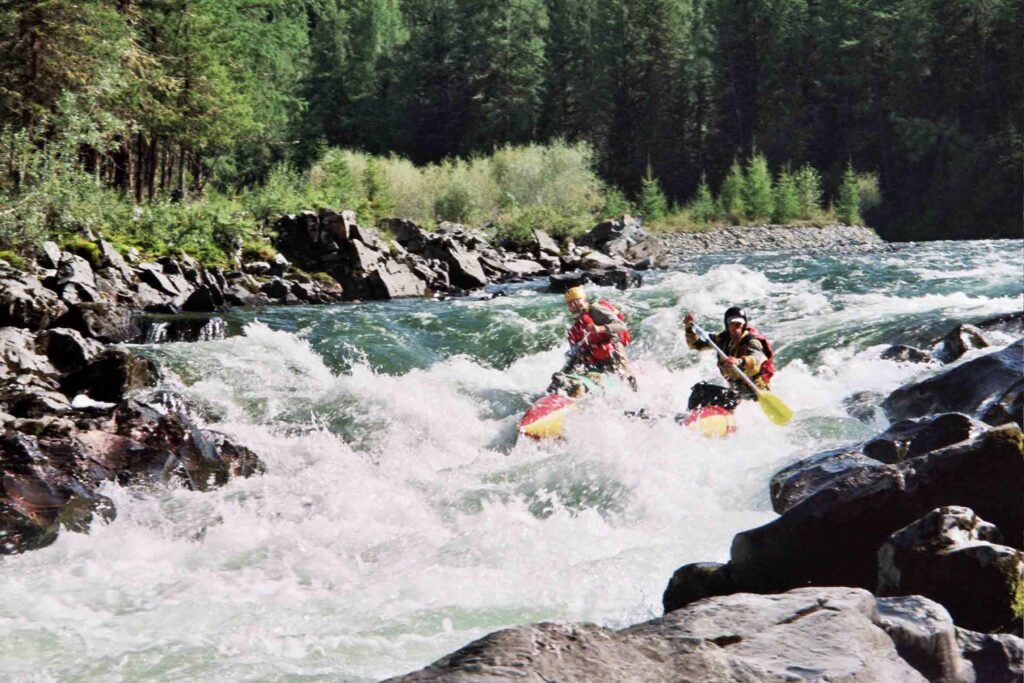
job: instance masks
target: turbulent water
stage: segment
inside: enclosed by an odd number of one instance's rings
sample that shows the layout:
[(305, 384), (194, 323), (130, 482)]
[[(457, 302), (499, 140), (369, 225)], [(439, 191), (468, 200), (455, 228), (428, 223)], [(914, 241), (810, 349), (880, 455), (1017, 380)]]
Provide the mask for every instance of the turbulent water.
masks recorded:
[[(766, 488), (771, 472), (805, 454), (867, 438), (886, 426), (880, 416), (870, 425), (848, 417), (843, 400), (860, 391), (883, 396), (899, 385), (937, 371), (932, 367), (879, 360), (879, 352), (892, 342), (928, 346), (957, 321), (975, 321), (1022, 308), (1020, 241), (915, 244), (879, 254), (704, 256), (647, 278), (644, 287), (626, 292), (596, 289), (626, 312), (636, 340), (632, 353), (641, 384), (639, 394), (594, 403), (572, 417), (564, 442), (516, 443), (515, 423), (561, 363), (567, 316), (559, 296), (542, 292), (543, 283), (491, 288), (505, 297), (235, 311), (225, 318), (225, 340), (138, 346), (166, 370), (167, 383), (201, 407), (203, 421), (259, 452), (269, 472), (211, 492), (106, 486), (120, 516), (86, 535), (65, 533), (48, 549), (4, 559), (0, 583), (0, 678), (7, 680), (171, 681), (372, 680), (413, 670), (487, 632), (510, 625), (543, 620), (590, 621), (617, 628), (660, 615), (660, 596), (674, 569), (686, 562), (727, 559), (732, 534), (773, 519)], [(719, 329), (722, 309), (738, 303), (775, 344), (779, 369), (773, 388), (797, 413), (789, 427), (774, 427), (753, 404), (739, 408), (739, 432), (725, 440), (707, 440), (666, 419), (635, 423), (623, 415), (626, 408), (671, 415), (684, 408), (691, 384), (717, 376), (712, 356), (687, 351), (681, 332), (681, 315), (691, 309), (706, 326)]]

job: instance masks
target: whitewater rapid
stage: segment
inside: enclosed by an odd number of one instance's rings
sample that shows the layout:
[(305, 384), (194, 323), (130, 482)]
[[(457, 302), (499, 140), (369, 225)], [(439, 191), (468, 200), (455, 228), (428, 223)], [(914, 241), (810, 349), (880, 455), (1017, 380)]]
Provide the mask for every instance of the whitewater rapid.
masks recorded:
[[(649, 278), (644, 287), (626, 292), (594, 288), (626, 311), (637, 341), (633, 352), (642, 390), (613, 401), (597, 401), (571, 418), (564, 442), (516, 443), (515, 423), (561, 363), (566, 314), (559, 298), (534, 285), (517, 286), (494, 298), (238, 311), (226, 317), (233, 337), (191, 344), (154, 344), (137, 347), (165, 370), (164, 387), (187, 396), (205, 422), (258, 452), (268, 472), (203, 494), (180, 488), (103, 488), (118, 508), (118, 518), (86, 535), (63, 532), (52, 547), (3, 560), (0, 587), (0, 678), (29, 681), (161, 681), (372, 680), (413, 670), (498, 627), (543, 620), (591, 621), (616, 628), (661, 615), (661, 593), (675, 568), (690, 561), (727, 561), (732, 534), (772, 520), (766, 485), (773, 472), (803, 455), (863, 440), (886, 427), (880, 414), (868, 424), (849, 417), (843, 401), (860, 392), (880, 399), (897, 386), (936, 371), (936, 367), (880, 360), (879, 353), (892, 342), (923, 344), (959, 323), (1022, 309), (1020, 241), (916, 244), (892, 253), (829, 256), (705, 257)], [(622, 411), (639, 408), (669, 417), (685, 407), (690, 385), (716, 376), (713, 357), (687, 351), (679, 326), (686, 309), (717, 330), (723, 308), (736, 302), (773, 341), (779, 358), (774, 390), (797, 412), (792, 425), (779, 429), (749, 403), (739, 407), (737, 434), (713, 441), (680, 428), (671, 419), (633, 422)]]

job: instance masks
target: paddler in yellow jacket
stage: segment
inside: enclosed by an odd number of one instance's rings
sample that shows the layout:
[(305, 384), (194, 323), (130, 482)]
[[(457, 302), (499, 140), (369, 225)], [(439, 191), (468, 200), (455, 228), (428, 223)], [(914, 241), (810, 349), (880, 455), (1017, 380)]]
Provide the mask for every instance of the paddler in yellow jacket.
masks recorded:
[[(755, 399), (756, 396), (747, 383), (742, 380), (738, 373), (742, 372), (750, 378), (759, 389), (770, 390), (770, 382), (774, 373), (773, 352), (767, 339), (748, 323), (746, 314), (738, 307), (733, 306), (726, 310), (724, 316), (725, 329), (711, 338), (728, 357), (718, 359), (719, 371), (733, 389), (744, 399)], [(712, 350), (712, 346), (699, 338), (693, 329), (694, 317), (691, 312), (686, 312), (684, 319), (686, 341), (689, 348), (697, 350)]]
[[(586, 370), (601, 372), (613, 372), (623, 375), (635, 391), (636, 383), (629, 366), (623, 347), (631, 342), (632, 338), (626, 325), (624, 315), (609, 301), (602, 299), (594, 304), (589, 303), (587, 296), (582, 287), (573, 287), (565, 292), (565, 302), (575, 321), (566, 333), (570, 346), (570, 352), (562, 373)], [(558, 382), (560, 372), (556, 373), (553, 384)]]

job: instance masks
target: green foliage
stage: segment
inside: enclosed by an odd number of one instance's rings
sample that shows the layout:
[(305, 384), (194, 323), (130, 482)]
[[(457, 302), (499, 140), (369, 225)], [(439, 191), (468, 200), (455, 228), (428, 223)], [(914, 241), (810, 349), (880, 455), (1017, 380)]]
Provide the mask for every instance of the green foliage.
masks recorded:
[(363, 171), (363, 186), (366, 204), (366, 219), (371, 223), (382, 217), (393, 215), (394, 204), (390, 196), (390, 190), (385, 179), (382, 174), (377, 159), (370, 158)]
[(511, 211), (509, 214), (500, 216), (497, 221), (496, 237), (500, 243), (508, 246), (521, 247), (533, 242), (532, 229), (543, 230), (559, 241), (580, 235), (593, 226), (594, 222), (592, 215), (583, 212), (567, 215), (561, 214), (556, 208), (546, 205), (535, 205)]
[(16, 269), (21, 270), (26, 270), (27, 264), (23, 258), (14, 252), (9, 250), (0, 250), (0, 260), (6, 261), (9, 264)]
[(775, 184), (774, 201), (774, 211), (772, 217), (773, 223), (784, 224), (800, 217), (801, 209), (800, 200), (795, 179), (785, 166), (779, 173)]
[(638, 202), (639, 211), (644, 220), (655, 221), (665, 216), (668, 210), (668, 202), (657, 179), (652, 176), (650, 166), (648, 166), (647, 172), (642, 180), (641, 193)]
[(734, 160), (726, 177), (723, 182), (719, 196), (719, 212), (735, 224), (742, 222), (747, 212), (746, 204), (744, 198), (746, 182), (742, 169), (738, 161)]
[(709, 186), (707, 180), (706, 174), (702, 173), (696, 196), (691, 201), (686, 208), (689, 215), (693, 220), (700, 222), (710, 222), (716, 215), (716, 206)]
[(858, 179), (851, 163), (849, 161), (843, 174), (838, 194), (838, 198), (835, 210), (838, 219), (849, 226), (860, 223)]
[(861, 213), (869, 211), (881, 205), (882, 203), (882, 197), (879, 185), (879, 179), (877, 173), (857, 173), (857, 186), (859, 201), (859, 206)]
[(747, 165), (744, 190), (744, 203), (748, 218), (756, 222), (763, 222), (769, 220), (773, 214), (774, 206), (772, 183), (766, 160), (762, 154), (756, 152), (748, 161)]
[(810, 219), (821, 209), (822, 193), (822, 186), (821, 177), (817, 170), (808, 164), (804, 164), (795, 174), (794, 179), (796, 187), (799, 208), (798, 217), (802, 219)]
[(633, 213), (635, 210), (632, 204), (621, 190), (613, 186), (607, 188), (604, 192), (604, 202), (600, 212), (600, 216), (614, 216)]
[(276, 256), (277, 252), (270, 244), (263, 242), (248, 241), (243, 244), (242, 251), (242, 257), (244, 261), (264, 261), (269, 262)]
[(94, 270), (101, 267), (103, 262), (102, 258), (102, 254), (98, 245), (93, 241), (81, 236), (71, 236), (63, 239), (60, 245), (62, 250), (81, 257), (88, 261)]

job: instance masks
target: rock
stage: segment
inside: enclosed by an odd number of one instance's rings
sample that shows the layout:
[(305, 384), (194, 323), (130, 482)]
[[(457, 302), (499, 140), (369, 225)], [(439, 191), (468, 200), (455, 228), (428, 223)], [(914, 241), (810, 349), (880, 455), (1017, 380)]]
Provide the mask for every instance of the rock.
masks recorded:
[(675, 571), (668, 584), (662, 598), (663, 609), (665, 614), (682, 608), (698, 600), (708, 597), (726, 595), (735, 592), (729, 573), (728, 565), (711, 562), (702, 562), (682, 566)]
[(1024, 551), (994, 543), (1001, 536), (994, 526), (982, 520), (970, 509), (958, 506), (948, 506), (936, 509), (893, 534), (880, 549), (877, 594), (883, 596), (918, 594), (936, 601), (947, 609), (957, 625), (971, 630), (987, 632), (1012, 629), (1013, 620), (1020, 618), (1019, 601), (1023, 583)]
[(390, 299), (408, 297), (421, 297), (427, 294), (427, 283), (413, 272), (408, 266), (389, 260), (369, 275), (367, 281), (372, 296), (376, 299)]
[(133, 354), (127, 349), (120, 347), (109, 347), (85, 367), (62, 378), (60, 384), (65, 394), (72, 396), (83, 393), (95, 400), (116, 403), (122, 400), (129, 392), (154, 385), (160, 376), (155, 365), (150, 360)]
[(1024, 511), (1019, 501), (1024, 475), (1024, 452), (1021, 429), (1007, 425), (984, 433), (967, 442), (951, 446), (896, 465), (857, 469), (786, 510), (780, 517), (763, 526), (737, 534), (732, 541), (730, 570), (738, 591), (769, 592), (784, 590), (801, 585), (841, 585), (875, 588), (878, 569), (877, 551), (891, 534), (935, 508), (953, 504), (969, 507), (1001, 529), (1008, 539), (1024, 537)]
[(398, 218), (386, 218), (380, 222), (381, 227), (391, 232), (395, 237), (398, 244), (411, 253), (421, 254), (434, 236), (412, 221)]
[(39, 418), (49, 415), (61, 416), (66, 414), (72, 409), (66, 396), (58, 391), (56, 383), (50, 378), (23, 374), (0, 381), (0, 404), (6, 412), (16, 417), (29, 418)]
[(537, 262), (524, 259), (511, 259), (504, 261), (503, 265), (507, 272), (512, 275), (518, 277), (531, 277), (546, 273), (545, 267)]
[(56, 270), (60, 263), (62, 252), (57, 244), (51, 241), (45, 241), (42, 246), (38, 261), (39, 265), (43, 268), (49, 270)]
[(71, 283), (77, 284), (95, 292), (96, 287), (95, 276), (88, 260), (68, 252), (64, 252), (58, 265), (56, 276), (56, 282), (58, 287)]
[(437, 258), (448, 265), (448, 277), (451, 284), (455, 286), (470, 289), (480, 288), (486, 285), (488, 280), (477, 257), (469, 252), (449, 237), (429, 245), (425, 255), (431, 258)]
[(859, 391), (843, 399), (843, 406), (849, 415), (859, 421), (867, 424), (871, 424), (881, 420), (881, 412), (879, 406), (885, 396), (879, 392), (869, 391)]
[(72, 469), (74, 460), (85, 460), (78, 453), (74, 442), (68, 439), (39, 438), (7, 430), (0, 437), (0, 517), (0, 554), (11, 554), (44, 547), (55, 540), (61, 525), (72, 531), (86, 532), (94, 517), (99, 516), (109, 521), (116, 515), (113, 503), (107, 498), (92, 491), (69, 472), (61, 471), (65, 467)]
[(1024, 336), (1024, 311), (1016, 311), (1005, 314), (992, 317), (976, 323), (975, 327), (984, 331), (994, 331), (1003, 333), (1018, 338)]
[(974, 670), (974, 680), (980, 683), (1019, 683), (1024, 677), (1024, 640), (1013, 634), (982, 634), (958, 628), (957, 636), (964, 658), (970, 662)]
[(1019, 380), (1000, 396), (982, 409), (981, 420), (987, 424), (994, 426), (1016, 423), (1017, 425), (1024, 426), (1024, 380)]
[(193, 312), (214, 312), (222, 309), (226, 303), (225, 297), (223, 291), (218, 287), (212, 284), (202, 284), (191, 293), (182, 305), (182, 310)]
[(836, 484), (847, 476), (862, 476), (864, 470), (881, 467), (881, 463), (856, 451), (845, 449), (838, 449), (817, 454), (801, 460), (779, 471), (771, 478), (769, 486), (772, 505), (774, 511), (781, 514), (813, 495)]
[(174, 257), (168, 256), (164, 256), (157, 260), (162, 269), (162, 273), (168, 276), (185, 275), (185, 270), (182, 266)]
[(617, 240), (637, 241), (645, 235), (637, 219), (627, 214), (621, 214), (620, 216), (602, 221), (576, 241), (581, 246), (590, 246), (600, 249), (607, 253), (601, 246)]
[(1006, 393), (1024, 375), (1024, 340), (1020, 340), (1005, 348), (971, 360), (923, 381), (901, 387), (892, 393), (881, 405), (890, 421), (921, 417), (938, 413), (959, 412), (974, 416), (989, 402)]
[(532, 229), (531, 232), (533, 240), (532, 250), (536, 255), (545, 254), (549, 254), (553, 256), (558, 256), (561, 251), (558, 244), (549, 234), (542, 230), (538, 229)]
[(321, 230), (338, 246), (345, 244), (352, 238), (351, 235), (352, 228), (357, 225), (356, 217), (353, 211), (347, 210), (340, 213), (341, 214), (328, 211), (321, 212), (319, 217)]
[(877, 600), (879, 625), (895, 643), (899, 655), (930, 681), (960, 682), (967, 683), (975, 680), (973, 668), (962, 655), (961, 646), (957, 639), (957, 630), (947, 611), (942, 605), (920, 596), (914, 595), (898, 598), (885, 598)]
[(260, 291), (269, 297), (280, 301), (284, 301), (290, 293), (290, 284), (278, 277), (275, 277), (262, 285)]
[(621, 262), (598, 251), (592, 250), (585, 250), (581, 256), (580, 261), (580, 266), (585, 270), (605, 270), (614, 268), (621, 265)]
[(585, 273), (576, 270), (575, 272), (554, 274), (549, 277), (549, 281), (548, 292), (555, 293), (563, 293), (569, 289), (574, 287), (581, 286), (587, 281), (587, 277)]
[(103, 346), (94, 340), (84, 338), (78, 331), (68, 328), (56, 328), (41, 332), (36, 337), (36, 347), (45, 354), (56, 369), (63, 373), (69, 373), (81, 368), (90, 362), (103, 351)]
[(255, 261), (243, 264), (242, 269), (244, 273), (257, 276), (265, 276), (269, 274), (271, 270), (271, 264), (265, 261)]
[(272, 275), (283, 277), (289, 269), (291, 265), (287, 258), (283, 255), (277, 252), (274, 256), (270, 264), (271, 269), (270, 271)]
[(780, 596), (736, 595), (706, 599), (657, 619), (618, 631), (587, 624), (531, 624), (498, 631), (476, 641), (417, 672), (388, 680), (393, 683), (521, 680), (526, 681), (765, 681), (812, 680), (881, 682), (927, 680), (897, 654), (893, 641), (878, 627), (876, 601), (867, 591), (844, 588), (794, 590)]
[(128, 309), (108, 302), (74, 304), (56, 323), (57, 326), (72, 328), (88, 338), (107, 343), (131, 342), (139, 338), (140, 330)]
[(0, 264), (0, 327), (9, 326), (27, 328), (33, 330), (43, 329), (49, 326), (67, 311), (67, 307), (55, 293), (44, 287), (38, 279), (5, 264)]
[(49, 359), (37, 353), (36, 336), (23, 328), (9, 327), (2, 327), (0, 331), (0, 379), (24, 376), (32, 376), (42, 378), (48, 378), (57, 374), (57, 370)]
[(960, 324), (946, 334), (935, 354), (936, 358), (945, 363), (949, 363), (959, 358), (969, 350), (974, 349), (987, 348), (990, 344), (985, 338), (981, 330), (972, 325)]
[(140, 270), (140, 281), (167, 296), (172, 297), (176, 297), (183, 293), (174, 283), (157, 268), (162, 268), (156, 264), (140, 264), (155, 266), (152, 268), (145, 268)]
[(988, 429), (987, 425), (961, 413), (947, 413), (933, 417), (903, 420), (894, 424), (883, 433), (866, 442), (862, 449), (865, 456), (884, 463), (893, 464), (969, 439)]
[(133, 278), (132, 272), (117, 249), (109, 242), (105, 240), (100, 240), (98, 244), (101, 260), (101, 266), (108, 269), (112, 270), (120, 280), (126, 283), (131, 282)]
[(913, 347), (905, 345), (895, 345), (889, 347), (880, 353), (880, 358), (884, 360), (892, 360), (900, 362), (921, 363), (930, 363), (936, 360), (929, 352)]

